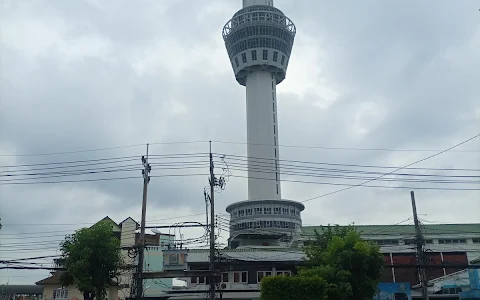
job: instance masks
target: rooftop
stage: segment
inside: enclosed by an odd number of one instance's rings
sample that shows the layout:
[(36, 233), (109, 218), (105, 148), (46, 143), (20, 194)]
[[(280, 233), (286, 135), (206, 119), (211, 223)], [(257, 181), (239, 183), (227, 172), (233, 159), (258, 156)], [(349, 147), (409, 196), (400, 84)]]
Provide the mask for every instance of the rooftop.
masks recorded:
[(43, 288), (42, 286), (34, 285), (0, 285), (0, 295), (3, 294), (24, 294), (35, 295), (39, 295), (43, 294)]
[[(463, 234), (469, 234), (480, 235), (480, 223), (473, 223), (469, 224), (423, 224), (421, 225), (424, 235), (446, 235), (450, 234), (454, 235)], [(363, 235), (370, 236), (382, 236), (395, 235), (393, 236), (412, 235), (416, 234), (414, 225), (354, 225), (359, 232)], [(313, 236), (316, 228), (320, 233), (322, 226), (305, 226), (301, 228), (304, 236)]]

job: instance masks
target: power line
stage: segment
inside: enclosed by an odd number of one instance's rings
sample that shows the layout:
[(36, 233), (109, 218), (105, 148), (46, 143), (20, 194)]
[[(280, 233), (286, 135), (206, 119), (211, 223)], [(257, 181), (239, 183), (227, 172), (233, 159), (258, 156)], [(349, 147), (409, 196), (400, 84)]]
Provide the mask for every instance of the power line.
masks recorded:
[[(419, 186), (421, 187), (401, 186), (388, 186), (376, 185), (354, 184), (341, 183), (327, 182), (309, 181), (301, 180), (292, 180), (280, 179), (281, 182), (299, 183), (306, 184), (326, 185), (335, 186), (345, 186), (349, 189), (355, 187), (375, 188), (396, 189), (407, 189), (430, 190), (455, 191), (475, 191), (480, 190), (480, 188), (459, 188), (437, 187), (427, 187)], [(247, 179), (270, 180), (274, 181), (277, 179), (273, 178), (256, 177), (248, 176), (243, 176), (235, 175), (231, 174), (230, 177)], [(320, 196), (308, 200), (300, 201), (305, 202), (321, 197)], [(346, 188), (341, 190), (346, 190)], [(370, 180), (369, 182), (374, 180)]]
[[(379, 177), (367, 181), (362, 184), (353, 184), (341, 183), (325, 182), (281, 179), (280, 181), (283, 182), (324, 185), (341, 186), (346, 186), (350, 188), (361, 186), (368, 188), (379, 188), (402, 189), (412, 189), (435, 190), (445, 190), (468, 191), (480, 190), (480, 188), (459, 188), (437, 187), (425, 187), (395, 186), (369, 185), (365, 185), (365, 183), (373, 181), (379, 178)], [(43, 184), (73, 183), (104, 181), (122, 180), (133, 179), (137, 179), (140, 177), (134, 176), (128, 177), (118, 177), (100, 178), (90, 179), (68, 180), (48, 181), (10, 182), (2, 183), (0, 180), (0, 185), (20, 185)], [(152, 178), (169, 177), (187, 177), (204, 176), (209, 174), (203, 173), (194, 173), (192, 174), (168, 174), (151, 176)], [(246, 179), (251, 178), (261, 180), (276, 180), (271, 178), (253, 177), (230, 174), (229, 177), (244, 178)], [(323, 196), (319, 196), (302, 202), (306, 202)], [(311, 175), (310, 175), (310, 177), (316, 177)], [(336, 177), (330, 177), (333, 179)], [(391, 179), (386, 181), (392, 181)]]
[[(136, 144), (117, 146), (101, 148), (78, 150), (58, 152), (37, 153), (31, 154), (4, 154), (0, 155), (0, 157), (21, 157), (44, 156), (58, 155), (67, 154), (75, 154), (80, 153), (93, 152), (118, 149), (136, 147), (145, 146), (146, 142), (142, 144)], [(209, 141), (186, 141), (184, 142), (164, 142), (148, 143), (151, 145), (163, 145), (182, 144), (205, 143)]]
[[(290, 145), (278, 145), (280, 147), (287, 148), (295, 148), (312, 149), (335, 150), (361, 151), (373, 151), (396, 152), (437, 152), (442, 150), (430, 149), (400, 149), (378, 148), (366, 148), (344, 147), (338, 147), (316, 146), (312, 146)], [(214, 143), (230, 144), (243, 145), (270, 146), (269, 147), (273, 146), (277, 146), (277, 145), (264, 143), (248, 143), (244, 142), (222, 141), (211, 141)], [(458, 150), (451, 152), (456, 152), (473, 153), (480, 152), (480, 150)]]
[[(289, 148), (314, 149), (331, 150), (361, 151), (400, 152), (436, 152), (441, 151), (434, 149), (402, 149), (380, 148), (371, 148), (349, 147), (336, 147), (312, 145), (286, 145), (283, 144), (278, 147)], [(23, 157), (46, 156), (69, 154), (73, 154), (93, 152), (128, 148), (144, 146), (146, 143), (141, 144), (134, 144), (117, 146), (100, 148), (76, 150), (59, 152), (34, 153), (32, 154), (1, 154), (0, 157)], [(197, 141), (188, 141), (166, 142), (160, 142), (148, 143), (151, 145), (166, 145), (185, 144), (208, 143), (208, 140), (201, 140)], [(228, 141), (216, 140), (211, 143), (242, 145), (248, 145), (249, 143), (244, 142)], [(451, 152), (475, 153), (480, 151), (478, 150), (457, 150)], [(265, 146), (274, 146), (270, 144), (250, 143), (250, 145)]]
[[(51, 181), (43, 181), (21, 182), (17, 182), (1, 183), (0, 181), (0, 185), (17, 185), (40, 184), (45, 184), (68, 183), (90, 182), (103, 181), (121, 180), (134, 179), (138, 179), (141, 177), (135, 176), (130, 176), (128, 177), (119, 177), (101, 178), (91, 179), (73, 180)], [(200, 174), (170, 174), (150, 176), (153, 177), (157, 178), (164, 177), (179, 177), (200, 176), (204, 176), (207, 174), (204, 173)]]
[[(59, 225), (63, 226), (66, 225), (93, 225), (97, 223), (86, 222), (82, 222), (84, 223), (7, 223), (2, 225), (17, 226), (31, 226), (48, 225), (46, 226)], [(158, 219), (147, 221), (147, 223), (150, 223), (158, 221), (172, 220), (177, 219), (195, 216), (203, 215), (206, 213), (195, 213), (197, 214), (193, 214), (180, 216), (166, 218)], [(22, 233), (6, 234), (0, 233), (0, 236), (5, 235), (29, 234), (53, 233), (64, 232), (65, 232), (69, 230), (64, 230), (66, 231), (56, 231), (42, 232)]]
[[(458, 168), (423, 168), (413, 167), (415, 168), (392, 166), (366, 165), (356, 164), (351, 164), (333, 163), (313, 161), (291, 160), (282, 159), (277, 161), (279, 161), (280, 165), (290, 165), (283, 163), (296, 163), (314, 165), (342, 166), (351, 167), (371, 168), (388, 169), (399, 169), (397, 168), (408, 170), (421, 170), (444, 171), (470, 171), (479, 172), (480, 169)], [(268, 163), (274, 161), (274, 159), (270, 159), (257, 157), (246, 156), (223, 153), (215, 153), (216, 157), (219, 158), (225, 157), (230, 159), (239, 158), (236, 160), (249, 161), (257, 163), (264, 161), (264, 163)], [(436, 155), (441, 154), (440, 152)]]
[[(283, 171), (280, 169), (281, 175), (288, 175), (304, 177), (324, 178), (335, 179), (357, 180), (366, 179), (370, 179), (373, 177), (358, 176), (338, 174), (320, 173), (312, 173), (293, 171)], [(480, 181), (471, 180), (433, 179), (407, 178), (385, 178), (381, 179), (378, 179), (378, 181), (385, 181), (389, 182), (393, 181), (404, 182), (434, 183), (449, 184), (449, 183), (466, 184), (480, 184)], [(264, 168), (248, 167), (239, 168), (233, 167), (229, 164), (229, 170), (246, 172), (252, 170), (258, 173), (275, 174), (279, 172), (279, 170)], [(474, 176), (473, 178), (480, 178), (480, 176)]]
[(480, 136), (480, 134), (478, 134), (474, 136), (449, 148), (419, 160), (418, 160), (403, 167), (401, 167), (370, 180), (368, 180), (359, 184), (331, 192), (302, 201), (303, 202), (307, 202), (316, 199), (320, 198), (337, 193), (360, 186), (364, 186), (363, 185), (378, 179), (391, 174), (397, 171), (408, 167), (421, 162), (437, 156), (442, 154), (468, 142)]

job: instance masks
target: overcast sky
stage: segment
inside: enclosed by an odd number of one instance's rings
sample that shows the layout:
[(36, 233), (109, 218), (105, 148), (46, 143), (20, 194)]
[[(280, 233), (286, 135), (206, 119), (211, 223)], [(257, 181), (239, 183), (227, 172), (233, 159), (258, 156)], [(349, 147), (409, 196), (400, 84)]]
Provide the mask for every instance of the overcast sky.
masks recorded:
[[(177, 218), (205, 212), (203, 189), (208, 183), (207, 175), (183, 176), (208, 173), (208, 140), (238, 143), (213, 142), (213, 152), (225, 154), (227, 164), (238, 164), (231, 155), (246, 156), (245, 89), (235, 81), (221, 35), (222, 26), (241, 6), (241, 0), (75, 1), (28, 1), (2, 0), (0, 60), (0, 163), (0, 215), (3, 225), (0, 235), (0, 258), (16, 258), (55, 254), (56, 245), (66, 233), (95, 222), (107, 215), (119, 222), (129, 216), (140, 219), (142, 181), (140, 171), (132, 171), (132, 165), (141, 166), (140, 156), (145, 153), (145, 143), (151, 143), (150, 155), (201, 154), (197, 156), (157, 157), (152, 160), (152, 176), (183, 175), (152, 178), (149, 188), (147, 218), (149, 225), (191, 220), (202, 221), (205, 215)], [(480, 107), (479, 93), (480, 71), (480, 15), (478, 1), (364, 1), (276, 0), (274, 4), (296, 23), (297, 33), (286, 80), (277, 87), (281, 159), (298, 161), (400, 167), (448, 148), (480, 133)], [(309, 226), (332, 223), (395, 224), (411, 216), (409, 189), (358, 187), (307, 202), (302, 221)], [(479, 191), (443, 190), (424, 190), (419, 188), (474, 189), (480, 187), (476, 178), (434, 177), (450, 183), (378, 181), (370, 185), (416, 188), (418, 210), (425, 222), (479, 222)], [(292, 176), (282, 176), (282, 198), (301, 201), (343, 188), (332, 184), (357, 184), (363, 181), (313, 176)], [(33, 179), (57, 162), (102, 159), (116, 157), (134, 157), (116, 163), (117, 172)], [(480, 169), (480, 138), (414, 166), (419, 168)], [(223, 214), (227, 205), (247, 198), (247, 189), (243, 171), (232, 170), (226, 189), (217, 195), (217, 211)], [(0, 283), (33, 283), (49, 272), (0, 270)], [(479, 176), (480, 172), (437, 170), (403, 170), (404, 173), (465, 176)], [(63, 183), (11, 184), (33, 182), (128, 177), (136, 179)], [(392, 169), (331, 166), (358, 171), (387, 172)], [(16, 170), (17, 177), (4, 177), (10, 170)], [(86, 166), (91, 172), (104, 164)], [(221, 175), (224, 165), (217, 163), (217, 172)], [(451, 180), (466, 180), (470, 183), (458, 183)], [(302, 170), (310, 174), (326, 172)]]

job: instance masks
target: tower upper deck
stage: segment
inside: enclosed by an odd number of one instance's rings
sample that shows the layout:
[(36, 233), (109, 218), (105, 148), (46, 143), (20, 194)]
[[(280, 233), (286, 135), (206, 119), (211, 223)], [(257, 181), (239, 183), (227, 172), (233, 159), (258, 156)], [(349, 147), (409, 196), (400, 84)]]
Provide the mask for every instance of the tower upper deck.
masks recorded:
[[(294, 23), (284, 15), (282, 11), (268, 4), (268, 0), (244, 0), (244, 8), (234, 14), (233, 18), (227, 22), (223, 29), (223, 36), (228, 54), (237, 80), (242, 85), (246, 85), (246, 75), (257, 70), (268, 71), (274, 74), (277, 85), (285, 79), (287, 69), (290, 56), (293, 46), (296, 30)], [(251, 5), (245, 6), (247, 4), (254, 4), (258, 2), (265, 5)]]

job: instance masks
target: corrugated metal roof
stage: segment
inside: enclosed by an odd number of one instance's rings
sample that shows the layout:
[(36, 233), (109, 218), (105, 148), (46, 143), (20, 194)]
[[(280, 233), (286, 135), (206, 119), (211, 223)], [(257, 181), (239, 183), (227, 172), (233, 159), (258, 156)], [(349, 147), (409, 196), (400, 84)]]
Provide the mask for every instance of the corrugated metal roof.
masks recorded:
[[(238, 260), (249, 261), (267, 261), (274, 262), (297, 261), (301, 261), (306, 255), (299, 249), (288, 249), (284, 248), (278, 249), (258, 249), (254, 248), (252, 249), (228, 249), (222, 250), (222, 256), (226, 258)], [(188, 252), (188, 256), (187, 260), (189, 263), (196, 262), (209, 262), (209, 249), (193, 249)]]
[[(480, 223), (473, 223), (471, 224), (426, 224), (422, 225), (422, 229), (425, 235), (446, 235), (450, 234), (454, 235), (463, 234), (480, 234)], [(374, 236), (395, 235), (393, 236), (411, 235), (415, 234), (415, 229), (414, 225), (354, 225), (361, 234), (369, 236)], [(305, 236), (313, 236), (316, 228), (320, 233), (322, 226), (304, 226), (301, 233)]]
[(43, 288), (42, 286), (34, 285), (0, 285), (0, 294), (21, 294), (38, 295), (43, 294)]

